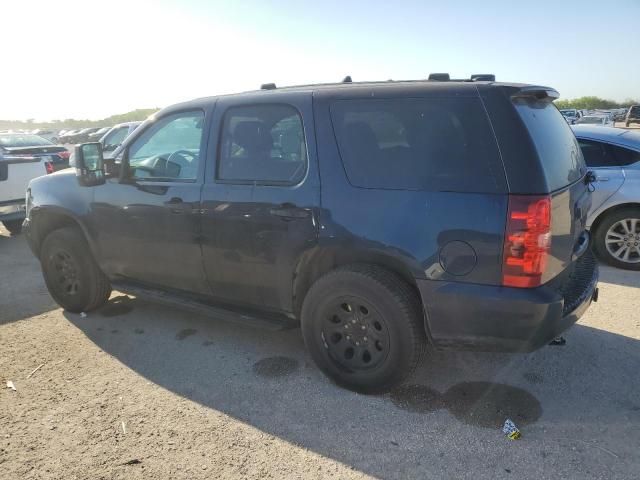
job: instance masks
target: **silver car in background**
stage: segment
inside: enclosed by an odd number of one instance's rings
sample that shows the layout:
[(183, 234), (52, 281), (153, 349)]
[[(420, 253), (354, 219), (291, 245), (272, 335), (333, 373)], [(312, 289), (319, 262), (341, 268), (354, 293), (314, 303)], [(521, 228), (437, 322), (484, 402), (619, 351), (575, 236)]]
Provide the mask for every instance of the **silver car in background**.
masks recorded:
[(140, 121), (136, 121), (132, 122), (128, 122), (117, 124), (110, 129), (101, 137), (99, 141), (102, 145), (104, 158), (112, 158), (114, 153), (119, 146), (123, 143), (124, 139), (130, 135), (142, 122)]
[(586, 164), (595, 175), (594, 190), (592, 194), (592, 206), (588, 216), (587, 225), (592, 234), (594, 250), (601, 260), (614, 266), (631, 270), (640, 270), (640, 131), (589, 125), (576, 125), (572, 127), (579, 142)]
[(608, 126), (613, 127), (614, 125), (611, 115), (597, 114), (592, 115), (588, 115), (584, 116), (577, 120), (576, 119), (575, 125), (587, 125), (604, 126)]

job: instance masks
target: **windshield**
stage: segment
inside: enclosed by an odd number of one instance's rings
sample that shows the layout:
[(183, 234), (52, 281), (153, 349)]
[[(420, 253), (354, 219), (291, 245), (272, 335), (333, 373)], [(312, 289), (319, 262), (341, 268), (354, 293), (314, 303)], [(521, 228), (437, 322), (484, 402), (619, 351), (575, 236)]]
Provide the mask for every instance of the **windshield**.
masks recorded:
[(565, 116), (575, 117), (576, 116), (576, 112), (571, 110), (560, 110), (561, 113)]
[(53, 143), (46, 139), (37, 135), (27, 134), (5, 134), (0, 136), (0, 146), (7, 147), (21, 147), (38, 146), (53, 145)]

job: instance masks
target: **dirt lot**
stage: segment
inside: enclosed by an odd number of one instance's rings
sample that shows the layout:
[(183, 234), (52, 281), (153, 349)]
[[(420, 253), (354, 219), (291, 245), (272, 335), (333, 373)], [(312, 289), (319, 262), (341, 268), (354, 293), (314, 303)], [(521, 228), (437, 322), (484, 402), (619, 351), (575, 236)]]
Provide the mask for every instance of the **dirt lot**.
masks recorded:
[[(36, 262), (21, 236), (11, 237), (0, 228), (0, 411), (0, 479), (339, 478), (549, 478), (635, 479), (640, 471), (640, 273), (602, 269), (600, 300), (569, 333), (566, 346), (547, 347), (530, 355), (510, 355), (434, 352), (409, 385), (387, 396), (361, 396), (335, 387), (314, 367), (305, 352), (299, 330), (273, 333), (225, 323), (114, 294), (108, 306), (83, 318), (60, 310), (48, 296)], [(509, 441), (499, 429), (506, 416), (512, 418), (524, 433), (520, 441)], [(9, 379), (17, 389), (3, 388)]]

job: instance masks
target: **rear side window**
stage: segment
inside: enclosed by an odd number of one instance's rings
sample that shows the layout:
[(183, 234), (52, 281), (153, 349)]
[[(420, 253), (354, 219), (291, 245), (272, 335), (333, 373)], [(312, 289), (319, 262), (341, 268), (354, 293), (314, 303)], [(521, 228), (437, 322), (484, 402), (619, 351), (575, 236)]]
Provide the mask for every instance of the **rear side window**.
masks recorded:
[(515, 105), (519, 114), (527, 128), (535, 146), (544, 171), (548, 187), (552, 191), (560, 189), (578, 180), (586, 173), (586, 169), (580, 148), (573, 132), (554, 104), (547, 101), (535, 101), (523, 98), (514, 100)]
[(626, 148), (592, 140), (583, 139), (579, 139), (579, 144), (582, 151), (585, 162), (588, 167), (621, 167), (630, 165), (635, 163), (640, 162), (640, 153)]
[(616, 166), (625, 166), (640, 162), (640, 152), (635, 151), (622, 147), (610, 145), (616, 160)]
[(225, 112), (220, 145), (217, 179), (227, 182), (292, 185), (298, 183), (306, 173), (307, 153), (302, 120), (297, 110), (290, 105), (272, 104), (251, 106), (231, 107)]
[(398, 99), (344, 100), (333, 103), (331, 107), (332, 120), (340, 153), (349, 182), (355, 186), (365, 188), (442, 191), (485, 192), (491, 193), (504, 190), (504, 173), (493, 133), (482, 105), (478, 98)]

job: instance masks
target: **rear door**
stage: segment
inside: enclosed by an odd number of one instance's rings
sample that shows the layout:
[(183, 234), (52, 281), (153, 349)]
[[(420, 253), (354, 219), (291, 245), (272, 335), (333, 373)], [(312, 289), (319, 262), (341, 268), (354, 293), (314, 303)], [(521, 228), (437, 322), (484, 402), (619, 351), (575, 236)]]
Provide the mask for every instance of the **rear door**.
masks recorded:
[(614, 194), (621, 188), (624, 182), (625, 178), (622, 166), (618, 161), (616, 154), (616, 148), (607, 143), (585, 138), (579, 138), (578, 140), (586, 165), (595, 173), (596, 177), (592, 194), (592, 201), (591, 212), (596, 211)]
[(208, 172), (203, 194), (202, 245), (205, 270), (214, 296), (223, 301), (244, 306), (250, 306), (288, 312), (292, 310), (292, 285), (297, 262), (303, 252), (315, 245), (317, 233), (314, 208), (320, 203), (319, 183), (316, 163), (310, 94), (287, 95), (286, 101), (263, 100), (249, 103), (243, 98), (221, 98), (216, 105), (209, 154), (217, 159)]

